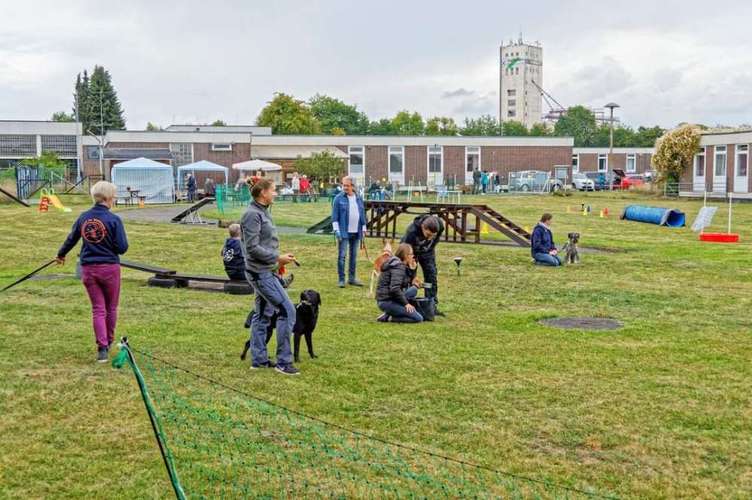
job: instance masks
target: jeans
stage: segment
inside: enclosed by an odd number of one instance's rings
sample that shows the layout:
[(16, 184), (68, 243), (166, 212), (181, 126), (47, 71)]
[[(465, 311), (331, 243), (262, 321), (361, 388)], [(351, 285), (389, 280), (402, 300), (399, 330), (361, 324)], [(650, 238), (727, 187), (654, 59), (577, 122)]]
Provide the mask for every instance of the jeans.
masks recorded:
[(548, 253), (536, 253), (534, 256), (534, 260), (539, 264), (549, 266), (558, 266), (562, 265), (561, 259), (557, 255), (555, 256)]
[(345, 281), (345, 263), (346, 253), (349, 247), (349, 262), (348, 277), (349, 281), (354, 281), (356, 278), (356, 265), (358, 248), (360, 240), (360, 235), (357, 233), (348, 233), (348, 239), (343, 238), (338, 241), (338, 275), (340, 281)]
[(416, 258), (423, 272), (424, 282), (429, 283), (432, 285), (430, 289), (426, 288), (425, 293), (427, 298), (433, 298), (435, 303), (438, 304), (438, 299), (437, 295), (438, 291), (437, 273), (437, 269), (435, 256), (435, 252), (431, 251), (430, 253), (426, 254), (417, 255)]
[(270, 272), (247, 274), (248, 280), (256, 292), (255, 307), (251, 321), (251, 344), (252, 362), (255, 366), (268, 362), (268, 355), (266, 345), (266, 334), (271, 323), (271, 319), (275, 312), (279, 312), (276, 325), (277, 335), (277, 365), (288, 366), (292, 365), (292, 354), (290, 344), (290, 339), (296, 319), (296, 310), (276, 275)]
[[(423, 317), (417, 310), (412, 313), (408, 313), (405, 306), (393, 300), (388, 300), (386, 301), (378, 301), (377, 304), (379, 308), (386, 314), (390, 316), (392, 322), (405, 323), (423, 322)], [(417, 295), (418, 290), (414, 287), (410, 287), (405, 291), (405, 295), (408, 300), (414, 299)]]
[(120, 264), (93, 264), (82, 266), (82, 281), (86, 289), (92, 305), (92, 322), (96, 340), (98, 347), (108, 347), (114, 340), (114, 336), (117, 319), (117, 310), (119, 301), (120, 285)]

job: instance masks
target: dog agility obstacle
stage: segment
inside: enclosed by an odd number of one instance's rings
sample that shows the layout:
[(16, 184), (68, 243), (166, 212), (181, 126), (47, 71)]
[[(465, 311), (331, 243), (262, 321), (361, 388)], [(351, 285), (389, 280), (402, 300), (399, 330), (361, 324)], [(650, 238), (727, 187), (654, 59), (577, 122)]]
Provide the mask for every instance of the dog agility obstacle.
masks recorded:
[[(397, 220), (402, 214), (421, 215), (428, 213), (436, 215), (444, 222), (445, 230), (442, 238), (445, 242), (502, 245), (506, 243), (497, 239), (483, 238), (486, 233), (483, 229), (484, 224), (488, 226), (489, 237), (494, 230), (521, 247), (529, 247), (531, 235), (528, 231), (486, 205), (431, 203), (404, 201), (383, 201), (369, 200), (364, 203), (368, 213), (367, 236), (377, 238), (398, 239)], [(312, 234), (328, 234), (332, 233), (331, 217), (328, 217), (306, 230)]]

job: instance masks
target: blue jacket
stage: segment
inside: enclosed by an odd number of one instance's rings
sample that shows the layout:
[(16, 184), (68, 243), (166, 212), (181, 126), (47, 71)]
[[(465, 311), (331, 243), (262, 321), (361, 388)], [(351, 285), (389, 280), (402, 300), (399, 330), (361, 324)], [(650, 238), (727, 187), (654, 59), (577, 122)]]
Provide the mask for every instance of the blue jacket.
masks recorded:
[(227, 238), (222, 249), (221, 254), (223, 260), (225, 271), (229, 274), (238, 274), (242, 275), (245, 271), (245, 262), (241, 240), (233, 238)]
[(531, 239), (531, 253), (534, 257), (538, 253), (548, 253), (556, 247), (553, 241), (552, 231), (542, 223), (538, 223), (534, 228)]
[(125, 253), (128, 248), (127, 238), (122, 220), (104, 205), (96, 204), (89, 210), (81, 214), (73, 225), (70, 233), (58, 252), (58, 257), (63, 257), (73, 249), (80, 239), (83, 239), (80, 260), (82, 266), (94, 264), (120, 264), (119, 256)]
[[(332, 205), (332, 222), (338, 222), (340, 233), (343, 239), (348, 239), (349, 205), (349, 201), (347, 196), (343, 191), (334, 198)], [(365, 210), (363, 200), (359, 195), (355, 194), (359, 213), (359, 220), (357, 234), (357, 239), (362, 238), (363, 228), (366, 224)]]

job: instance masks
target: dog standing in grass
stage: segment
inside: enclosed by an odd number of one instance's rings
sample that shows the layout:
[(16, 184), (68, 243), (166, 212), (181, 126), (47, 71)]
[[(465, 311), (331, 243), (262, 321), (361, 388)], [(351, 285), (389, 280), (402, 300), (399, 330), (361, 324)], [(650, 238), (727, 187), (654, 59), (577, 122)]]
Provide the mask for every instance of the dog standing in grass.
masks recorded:
[(578, 249), (578, 245), (580, 234), (575, 232), (569, 232), (568, 235), (568, 240), (561, 251), (565, 253), (565, 262), (568, 264), (576, 264), (580, 261)]

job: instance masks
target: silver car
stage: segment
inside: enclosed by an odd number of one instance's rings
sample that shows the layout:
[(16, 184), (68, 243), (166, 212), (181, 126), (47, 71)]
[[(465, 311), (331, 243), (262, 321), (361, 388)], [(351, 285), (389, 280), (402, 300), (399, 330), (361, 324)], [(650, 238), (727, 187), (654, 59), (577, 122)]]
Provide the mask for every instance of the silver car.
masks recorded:
[(595, 183), (590, 179), (583, 173), (574, 173), (572, 179), (572, 184), (573, 188), (582, 191), (595, 191)]

